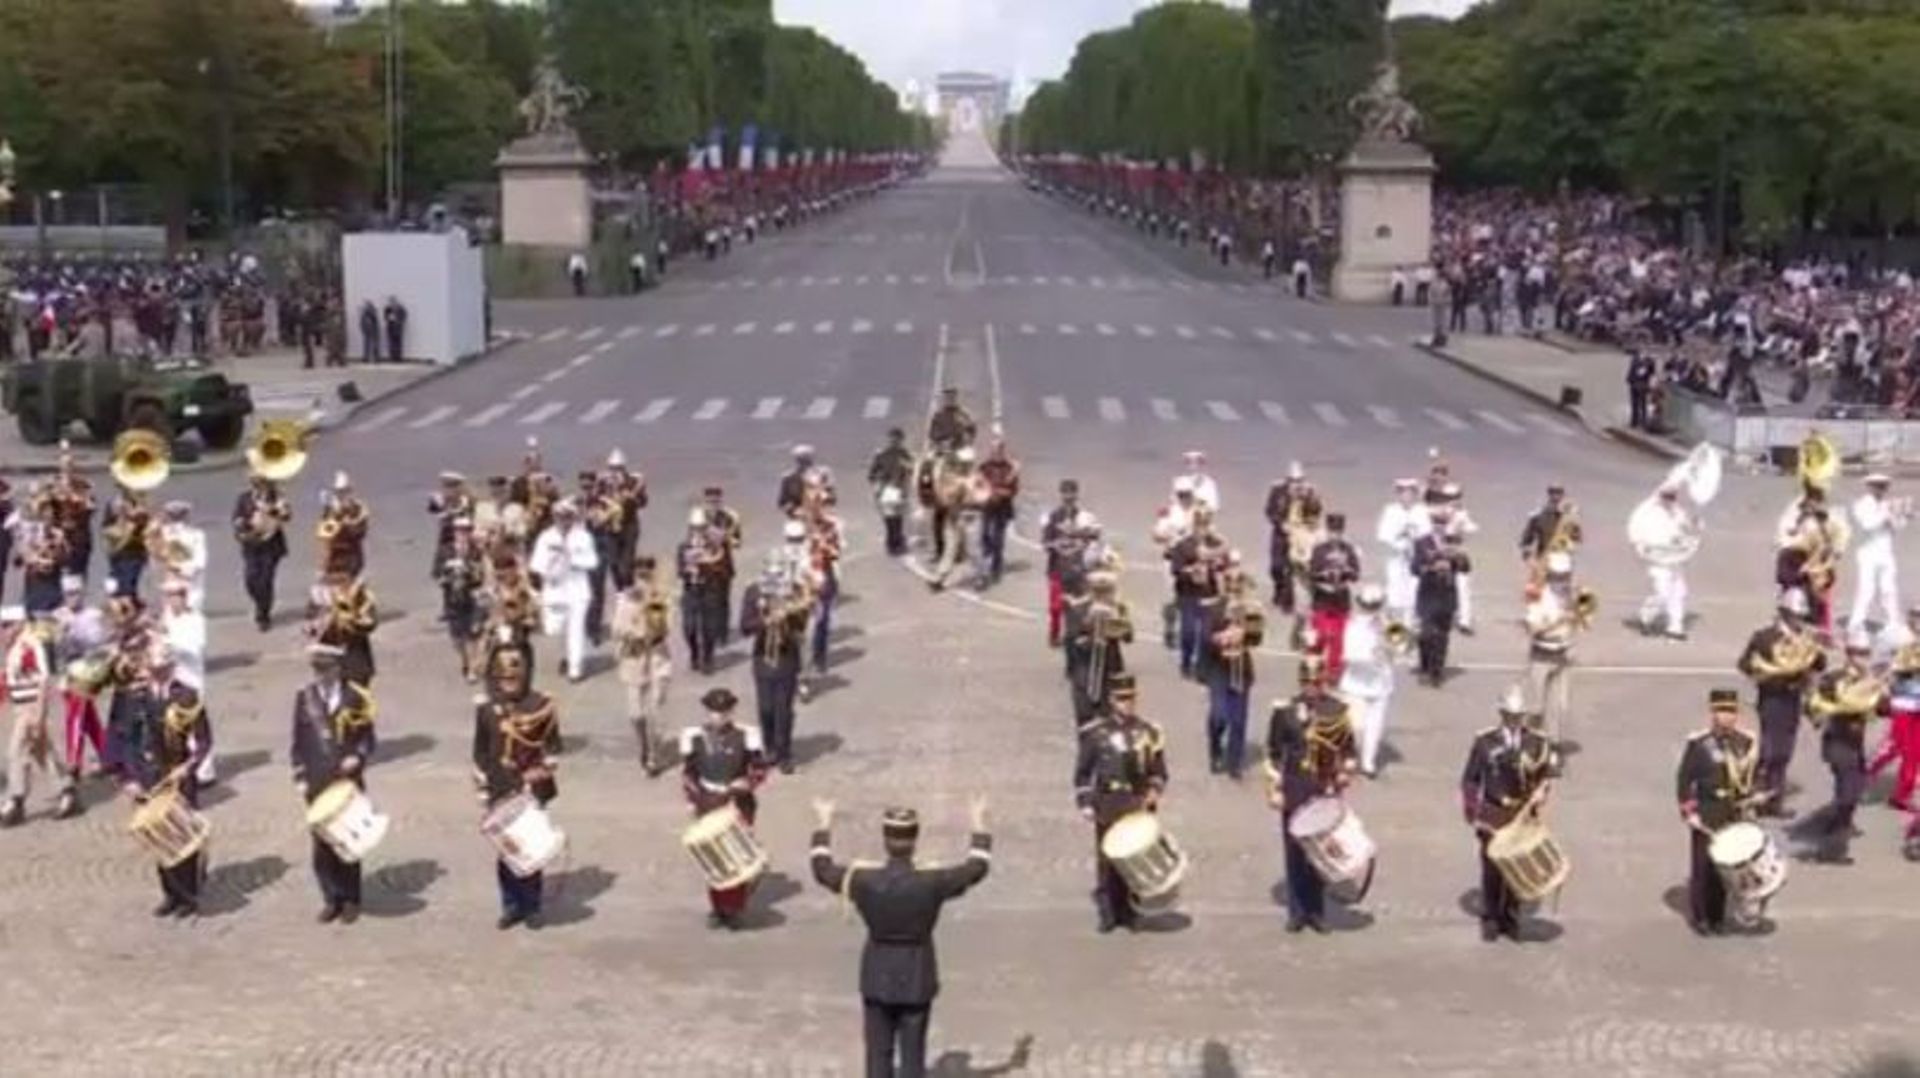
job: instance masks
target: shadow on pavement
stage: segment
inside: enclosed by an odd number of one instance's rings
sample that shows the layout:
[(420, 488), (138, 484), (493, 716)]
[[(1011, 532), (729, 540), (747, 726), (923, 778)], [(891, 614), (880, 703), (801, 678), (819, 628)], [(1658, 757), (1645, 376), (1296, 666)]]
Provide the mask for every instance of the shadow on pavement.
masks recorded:
[(422, 858), (383, 866), (371, 873), (363, 904), (364, 912), (373, 917), (400, 917), (419, 912), (427, 905), (419, 896), (447, 873), (437, 860)]
[(741, 927), (754, 931), (776, 927), (786, 922), (786, 916), (775, 907), (803, 892), (803, 884), (778, 871), (764, 875), (753, 890), (748, 907), (740, 921)]
[(1006, 1060), (996, 1064), (974, 1065), (971, 1052), (956, 1050), (944, 1053), (935, 1060), (929, 1073), (935, 1078), (992, 1078), (1026, 1070), (1030, 1059), (1034, 1037), (1030, 1034), (1022, 1034), (1017, 1039)]
[(377, 743), (374, 758), (375, 764), (389, 764), (431, 750), (437, 743), (437, 739), (430, 735), (419, 733), (413, 733), (394, 738), (382, 740)]
[(217, 916), (234, 913), (248, 905), (251, 896), (281, 880), (291, 867), (287, 860), (277, 855), (265, 855), (251, 860), (215, 865), (208, 874), (204, 888), (201, 908), (204, 915)]
[(548, 884), (547, 900), (545, 906), (545, 922), (556, 927), (584, 922), (595, 915), (590, 901), (604, 894), (612, 887), (617, 875), (597, 866), (590, 865), (574, 868), (558, 876)]
[(796, 737), (793, 747), (793, 758), (796, 766), (807, 766), (841, 749), (844, 744), (844, 738), (837, 733), (825, 732)]

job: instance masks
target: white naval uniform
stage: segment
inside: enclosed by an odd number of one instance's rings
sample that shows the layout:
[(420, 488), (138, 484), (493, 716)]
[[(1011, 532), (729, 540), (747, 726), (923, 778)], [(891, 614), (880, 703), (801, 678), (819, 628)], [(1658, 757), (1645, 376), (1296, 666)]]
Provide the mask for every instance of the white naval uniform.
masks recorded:
[(1411, 623), (1417, 580), (1410, 564), (1414, 543), (1432, 530), (1431, 518), (1424, 505), (1403, 503), (1397, 500), (1387, 503), (1379, 516), (1376, 529), (1376, 539), (1382, 548), (1382, 558), (1385, 569), (1386, 615), (1404, 623)]
[(1340, 694), (1349, 702), (1359, 740), (1359, 766), (1369, 776), (1376, 770), (1378, 753), (1384, 737), (1388, 707), (1395, 680), (1391, 653), (1386, 644), (1383, 626), (1378, 616), (1356, 612), (1347, 622), (1343, 640), (1343, 670), (1338, 688)]
[(542, 632), (548, 636), (565, 633), (565, 663), (568, 677), (576, 681), (583, 676), (586, 647), (586, 616), (591, 597), (590, 573), (598, 564), (597, 552), (590, 533), (584, 526), (577, 524), (564, 532), (559, 525), (549, 526), (537, 539), (529, 567), (541, 577)]
[[(1640, 606), (1639, 617), (1641, 625), (1650, 632), (1657, 623), (1663, 623), (1667, 636), (1682, 637), (1686, 631), (1685, 608), (1687, 589), (1683, 562), (1665, 565), (1648, 562), (1647, 569), (1652, 591)], [(1645, 533), (1657, 548), (1678, 542), (1689, 513), (1676, 503), (1671, 509), (1657, 499), (1648, 499), (1635, 508), (1629, 527), (1629, 535)]]
[(1892, 514), (1886, 500), (1869, 493), (1861, 496), (1852, 505), (1852, 515), (1857, 529), (1858, 541), (1855, 548), (1858, 568), (1854, 601), (1848, 627), (1856, 632), (1862, 629), (1872, 607), (1876, 602), (1881, 603), (1882, 624), (1897, 624), (1902, 620), (1894, 545), (1895, 532), (1905, 526), (1905, 520)]
[(182, 580), (188, 585), (188, 606), (195, 611), (204, 611), (205, 583), (208, 564), (208, 546), (204, 529), (188, 524), (165, 524), (162, 529), (162, 549), (177, 543), (188, 551), (188, 557), (178, 564), (161, 559), (163, 570), (163, 581)]
[[(1456, 599), (1456, 627), (1471, 633), (1474, 623), (1472, 575), (1470, 571), (1458, 571), (1455, 575)], [(1444, 537), (1460, 537), (1460, 547), (1464, 551), (1464, 540), (1478, 532), (1479, 527), (1464, 507), (1456, 505), (1450, 517), (1443, 526), (1438, 525)]]

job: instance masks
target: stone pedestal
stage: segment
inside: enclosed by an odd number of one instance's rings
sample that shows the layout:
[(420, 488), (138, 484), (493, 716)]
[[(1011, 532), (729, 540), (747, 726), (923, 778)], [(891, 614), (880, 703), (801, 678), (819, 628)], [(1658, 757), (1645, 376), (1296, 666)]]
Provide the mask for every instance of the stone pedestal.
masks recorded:
[(1395, 268), (1405, 269), (1410, 281), (1415, 267), (1431, 261), (1431, 186), (1436, 164), (1424, 148), (1408, 142), (1361, 142), (1340, 165), (1341, 251), (1332, 279), (1332, 294), (1341, 301), (1375, 303), (1390, 300), (1390, 276)]
[(591, 160), (572, 131), (554, 131), (527, 136), (512, 142), (496, 159), (501, 191), (501, 237), (504, 244), (561, 248), (571, 251), (585, 251), (592, 241), (591, 197), (588, 176)]

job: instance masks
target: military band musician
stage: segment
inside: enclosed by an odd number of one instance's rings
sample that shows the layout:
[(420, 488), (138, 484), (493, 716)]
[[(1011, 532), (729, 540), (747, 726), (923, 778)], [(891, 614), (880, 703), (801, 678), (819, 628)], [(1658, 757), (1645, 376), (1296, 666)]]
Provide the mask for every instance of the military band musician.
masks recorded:
[[(213, 734), (204, 703), (198, 691), (175, 678), (172, 660), (163, 653), (156, 656), (145, 674), (151, 699), (158, 707), (157, 721), (144, 722), (142, 751), (126, 791), (138, 802), (144, 802), (161, 790), (172, 788), (190, 806), (198, 807), (200, 783), (198, 773), (213, 749)], [(204, 848), (171, 867), (158, 869), (163, 901), (153, 912), (156, 917), (190, 918), (199, 914), (205, 855)]]
[(1210, 772), (1239, 780), (1245, 764), (1249, 701), (1255, 680), (1254, 652), (1264, 641), (1264, 611), (1244, 570), (1238, 565), (1237, 554), (1219, 577), (1219, 593), (1203, 602), (1203, 657), (1200, 667), (1208, 688), (1207, 739)]
[(1325, 514), (1324, 536), (1313, 546), (1307, 562), (1308, 583), (1311, 603), (1309, 625), (1323, 647), (1328, 677), (1336, 680), (1342, 675), (1347, 622), (1352, 608), (1354, 586), (1360, 578), (1360, 560), (1357, 550), (1345, 537), (1346, 519), (1342, 513)]
[(1136, 914), (1127, 883), (1099, 846), (1107, 831), (1115, 822), (1136, 811), (1156, 811), (1169, 779), (1163, 730), (1137, 713), (1137, 689), (1132, 674), (1117, 674), (1110, 683), (1108, 711), (1081, 729), (1074, 778), (1077, 807), (1093, 825), (1096, 854), (1096, 906), (1098, 931), (1106, 933), (1119, 926), (1134, 927)]
[(1854, 834), (1854, 814), (1867, 785), (1865, 740), (1869, 723), (1890, 713), (1891, 707), (1887, 681), (1869, 667), (1871, 643), (1863, 633), (1856, 633), (1847, 640), (1844, 664), (1817, 677), (1807, 707), (1808, 718), (1820, 732), (1820, 753), (1832, 776), (1833, 792), (1831, 801), (1805, 821), (1800, 829), (1825, 843), (1821, 855), (1843, 862), (1848, 859), (1847, 849)]
[(1309, 658), (1300, 663), (1298, 694), (1290, 700), (1276, 702), (1270, 716), (1266, 749), (1270, 777), (1269, 804), (1280, 813), (1288, 913), (1287, 932), (1296, 933), (1308, 928), (1325, 933), (1325, 883), (1289, 826), (1298, 810), (1316, 798), (1338, 796), (1348, 787), (1358, 763), (1355, 739), (1346, 704), (1327, 688), (1318, 662)]
[(1272, 587), (1272, 603), (1284, 614), (1291, 616), (1295, 613), (1297, 585), (1306, 582), (1307, 560), (1317, 540), (1324, 509), (1318, 494), (1307, 480), (1301, 462), (1295, 460), (1289, 464), (1286, 478), (1271, 485), (1263, 512), (1269, 524), (1269, 577)]
[(628, 716), (634, 728), (641, 767), (651, 777), (660, 772), (657, 723), (661, 720), (673, 668), (668, 645), (670, 606), (663, 586), (656, 576), (657, 566), (652, 555), (642, 555), (635, 561), (633, 578), (616, 599), (612, 630), (619, 665), (618, 674), (627, 694)]
[(109, 578), (118, 594), (138, 594), (142, 575), (147, 565), (149, 554), (148, 539), (155, 532), (153, 511), (142, 493), (117, 485), (102, 514), (101, 535), (106, 542)]
[[(369, 691), (344, 679), (342, 668), (344, 653), (338, 646), (315, 643), (308, 650), (313, 680), (296, 694), (292, 711), (290, 758), (294, 787), (304, 804), (310, 805), (337, 781), (350, 782), (363, 790), (375, 747), (375, 704)], [(311, 835), (313, 872), (323, 900), (318, 922), (351, 924), (358, 918), (362, 899), (362, 865), (345, 859), (318, 832)]]
[(1709, 727), (1688, 737), (1679, 761), (1676, 781), (1679, 812), (1689, 834), (1688, 914), (1690, 927), (1700, 935), (1719, 934), (1729, 926), (1729, 901), (1725, 884), (1709, 853), (1714, 834), (1726, 826), (1748, 819), (1756, 797), (1768, 795), (1764, 788), (1756, 790), (1760, 755), (1759, 741), (1739, 726), (1738, 691), (1720, 687), (1709, 692)]
[(1754, 682), (1755, 708), (1759, 719), (1757, 783), (1766, 796), (1753, 808), (1761, 816), (1787, 816), (1784, 804), (1787, 772), (1796, 746), (1808, 690), (1826, 666), (1826, 657), (1820, 643), (1807, 625), (1808, 603), (1802, 590), (1782, 590), (1776, 602), (1776, 620), (1752, 633), (1735, 666)]
[[(732, 716), (739, 700), (728, 688), (712, 688), (700, 700), (706, 717), (702, 725), (686, 727), (679, 736), (679, 752), (683, 763), (682, 786), (695, 818), (729, 805), (738, 812), (749, 830), (757, 818), (757, 788), (766, 780), (768, 761), (759, 730), (736, 725)], [(749, 902), (752, 882), (721, 890), (709, 888), (709, 927), (737, 930)]]
[[(543, 807), (557, 797), (555, 770), (562, 742), (555, 703), (530, 687), (532, 671), (517, 650), (496, 649), (489, 667), (490, 694), (476, 704), (472, 752), (473, 774), (482, 804), (490, 809), (524, 791)], [(496, 926), (503, 930), (522, 924), (532, 929), (540, 927), (545, 874), (517, 875), (503, 858), (496, 865), (496, 876), (503, 912)]]
[(801, 675), (801, 650), (813, 604), (803, 585), (788, 575), (777, 553), (770, 556), (761, 577), (742, 592), (741, 630), (752, 642), (752, 668), (762, 741), (772, 762), (785, 774), (794, 771), (793, 738), (796, 699)]
[(253, 606), (253, 617), (257, 630), (264, 632), (270, 629), (275, 601), (275, 586), (279, 563), (289, 554), (285, 528), (292, 518), (291, 506), (275, 482), (265, 476), (253, 475), (247, 488), (238, 495), (231, 517), (232, 528), (242, 556), (244, 588)]
[(1540, 814), (1552, 780), (1559, 775), (1560, 757), (1550, 742), (1527, 722), (1525, 695), (1519, 686), (1511, 686), (1499, 701), (1499, 723), (1478, 733), (1471, 744), (1461, 779), (1463, 815), (1476, 835), (1479, 847), (1482, 939), (1491, 942), (1503, 935), (1519, 941), (1521, 905), (1487, 852), (1494, 834), (1525, 816)]

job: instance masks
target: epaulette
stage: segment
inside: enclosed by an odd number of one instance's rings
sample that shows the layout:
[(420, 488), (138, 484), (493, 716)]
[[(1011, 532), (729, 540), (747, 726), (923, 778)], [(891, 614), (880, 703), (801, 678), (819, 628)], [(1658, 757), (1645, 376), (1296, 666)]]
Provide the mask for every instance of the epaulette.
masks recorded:
[(1477, 740), (1486, 736), (1500, 733), (1502, 728), (1498, 723), (1482, 729), (1475, 732), (1474, 737)]
[(1714, 732), (1711, 728), (1694, 732), (1687, 737), (1689, 743), (1702, 740), (1713, 736)]

